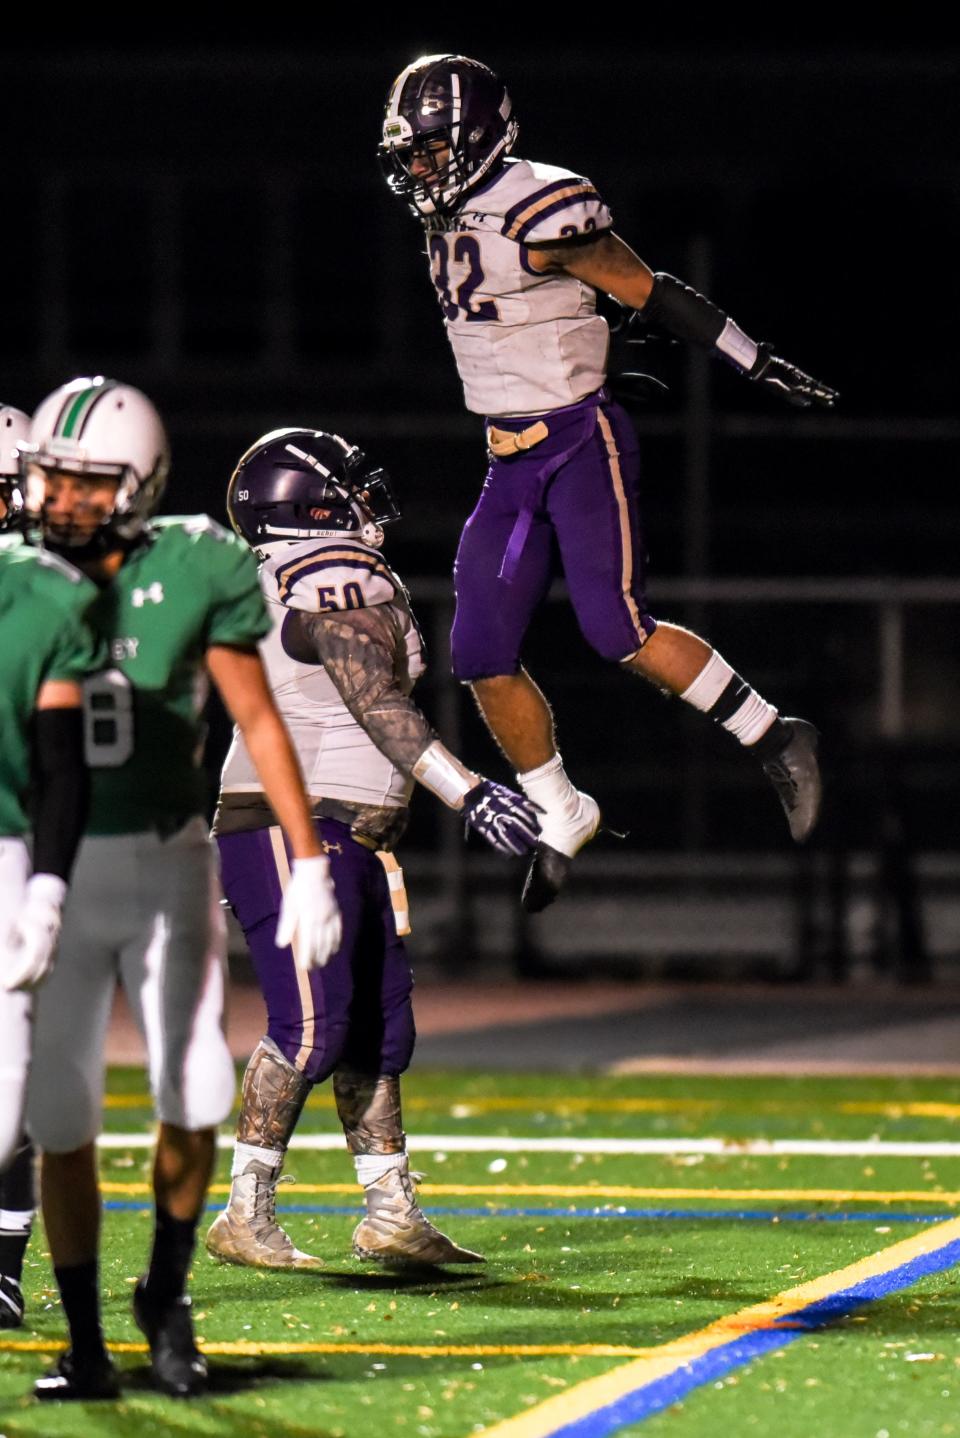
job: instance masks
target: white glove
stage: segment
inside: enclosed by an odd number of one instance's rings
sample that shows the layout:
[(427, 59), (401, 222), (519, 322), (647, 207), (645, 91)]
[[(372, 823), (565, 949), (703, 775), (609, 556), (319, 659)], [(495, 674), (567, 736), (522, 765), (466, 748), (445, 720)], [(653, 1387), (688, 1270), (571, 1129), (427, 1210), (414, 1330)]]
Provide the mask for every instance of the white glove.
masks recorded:
[(305, 972), (325, 965), (341, 943), (341, 918), (327, 856), (318, 856), (293, 860), (290, 880), (283, 894), (275, 938), (276, 946), (281, 948), (292, 945), (295, 960), (299, 968)]
[(6, 933), (2, 949), (0, 980), (7, 991), (33, 989), (43, 981), (51, 969), (61, 925), (62, 909), (67, 885), (56, 875), (42, 873), (33, 875), (27, 882), (23, 901), (19, 911)]

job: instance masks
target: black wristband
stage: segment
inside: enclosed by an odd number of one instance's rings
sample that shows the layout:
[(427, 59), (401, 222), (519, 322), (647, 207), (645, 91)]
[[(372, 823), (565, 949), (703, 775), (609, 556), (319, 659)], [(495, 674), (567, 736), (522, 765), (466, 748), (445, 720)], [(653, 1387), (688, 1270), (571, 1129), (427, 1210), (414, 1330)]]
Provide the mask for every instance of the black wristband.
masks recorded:
[(727, 315), (709, 300), (668, 273), (657, 272), (650, 295), (640, 314), (643, 320), (658, 326), (681, 339), (707, 349), (714, 348), (727, 322)]
[(39, 709), (34, 714), (33, 866), (35, 873), (50, 873), (67, 882), (82, 834), (87, 815), (89, 795), (89, 775), (83, 760), (83, 712), (79, 707)]

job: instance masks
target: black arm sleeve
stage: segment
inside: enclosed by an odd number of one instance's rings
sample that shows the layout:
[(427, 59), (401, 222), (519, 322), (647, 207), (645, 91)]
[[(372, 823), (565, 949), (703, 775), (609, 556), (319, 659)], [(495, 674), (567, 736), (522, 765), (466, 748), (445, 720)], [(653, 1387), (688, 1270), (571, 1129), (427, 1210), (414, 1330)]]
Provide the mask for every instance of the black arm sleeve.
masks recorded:
[(35, 873), (49, 873), (68, 881), (87, 815), (89, 796), (89, 776), (84, 760), (82, 710), (78, 707), (38, 709), (34, 716), (34, 779), (33, 820), (34, 843), (33, 868)]
[(647, 302), (639, 312), (643, 320), (654, 324), (683, 340), (708, 349), (714, 348), (727, 322), (727, 315), (709, 300), (671, 275), (659, 271), (654, 277), (654, 284)]

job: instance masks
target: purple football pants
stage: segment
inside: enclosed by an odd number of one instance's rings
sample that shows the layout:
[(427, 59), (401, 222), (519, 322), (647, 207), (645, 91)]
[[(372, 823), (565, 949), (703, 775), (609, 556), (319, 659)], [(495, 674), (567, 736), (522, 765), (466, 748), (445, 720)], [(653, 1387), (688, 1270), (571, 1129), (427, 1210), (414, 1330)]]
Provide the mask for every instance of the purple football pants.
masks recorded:
[(543, 421), (549, 436), (530, 449), (502, 459), (492, 458), (478, 504), (463, 529), (454, 570), (457, 607), (451, 637), (453, 672), (462, 681), (518, 672), (522, 642), (534, 611), (546, 595), (553, 575), (554, 535), (572, 603), (584, 638), (604, 657), (619, 662), (637, 653), (657, 625), (647, 611), (639, 500), (639, 456), (635, 432), (627, 413), (601, 390), (577, 404), (539, 416), (493, 420), (498, 429), (516, 432)]
[(347, 825), (323, 818), (315, 822), (329, 859), (343, 926), (342, 944), (324, 968), (304, 973), (297, 967), (290, 948), (277, 949), (274, 937), (288, 857), (278, 829), (261, 829), (218, 837), (223, 890), (244, 932), (267, 1007), (268, 1033), (289, 1062), (314, 1082), (323, 1081), (342, 1063), (365, 1073), (399, 1075), (408, 1067), (416, 1041), (411, 998), (413, 979), (404, 944), (397, 934), (385, 870), (375, 853), (351, 839)]

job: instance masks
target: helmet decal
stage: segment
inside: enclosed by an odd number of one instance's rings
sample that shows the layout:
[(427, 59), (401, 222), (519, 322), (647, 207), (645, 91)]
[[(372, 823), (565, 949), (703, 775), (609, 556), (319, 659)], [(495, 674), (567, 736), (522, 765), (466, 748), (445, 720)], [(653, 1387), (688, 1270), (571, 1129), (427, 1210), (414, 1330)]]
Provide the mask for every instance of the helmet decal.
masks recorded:
[(117, 387), (116, 381), (100, 379), (74, 396), (67, 396), (53, 432), (60, 438), (79, 438), (82, 434), (84, 425), (95, 405), (108, 393)]

